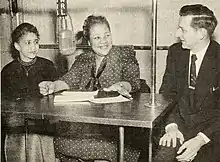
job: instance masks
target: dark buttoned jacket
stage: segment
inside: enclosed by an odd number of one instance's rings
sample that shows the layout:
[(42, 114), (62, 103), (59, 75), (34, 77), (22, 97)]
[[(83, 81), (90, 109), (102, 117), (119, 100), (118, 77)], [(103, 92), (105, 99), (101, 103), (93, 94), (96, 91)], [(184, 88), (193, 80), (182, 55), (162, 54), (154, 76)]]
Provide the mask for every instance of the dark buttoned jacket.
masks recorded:
[(175, 106), (171, 116), (168, 123), (173, 122), (184, 126), (188, 131), (183, 133), (184, 135), (187, 134), (191, 137), (195, 136), (197, 133), (201, 132), (211, 139), (211, 138), (215, 138), (215, 133), (219, 134), (220, 130), (220, 65), (220, 45), (215, 41), (211, 41), (205, 54), (199, 70), (199, 72), (196, 81), (196, 86), (194, 92), (194, 106), (192, 107), (189, 106), (189, 88), (188, 84), (189, 68), (189, 64), (190, 50), (182, 48), (181, 43), (176, 43), (171, 46), (168, 51), (166, 70), (164, 75), (162, 84), (160, 89), (160, 93), (173, 93), (175, 97), (174, 98)]

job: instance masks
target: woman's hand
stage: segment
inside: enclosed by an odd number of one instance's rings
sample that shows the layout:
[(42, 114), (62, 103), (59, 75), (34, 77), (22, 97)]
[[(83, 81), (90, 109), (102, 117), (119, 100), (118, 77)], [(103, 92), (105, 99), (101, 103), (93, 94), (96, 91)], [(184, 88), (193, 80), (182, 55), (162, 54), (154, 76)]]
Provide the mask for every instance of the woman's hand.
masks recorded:
[(50, 81), (41, 81), (43, 82), (39, 83), (40, 92), (42, 95), (46, 95), (51, 94), (55, 92), (55, 86), (54, 82)]
[(131, 95), (129, 93), (131, 90), (131, 86), (129, 82), (120, 82), (116, 83), (111, 86), (107, 88), (102, 89), (105, 91), (118, 91), (120, 94), (129, 98), (131, 98)]
[(65, 82), (60, 80), (57, 80), (53, 82), (51, 81), (43, 81), (40, 83), (39, 84), (40, 92), (42, 95), (46, 95), (50, 94), (63, 90), (68, 90), (69, 88), (69, 87)]

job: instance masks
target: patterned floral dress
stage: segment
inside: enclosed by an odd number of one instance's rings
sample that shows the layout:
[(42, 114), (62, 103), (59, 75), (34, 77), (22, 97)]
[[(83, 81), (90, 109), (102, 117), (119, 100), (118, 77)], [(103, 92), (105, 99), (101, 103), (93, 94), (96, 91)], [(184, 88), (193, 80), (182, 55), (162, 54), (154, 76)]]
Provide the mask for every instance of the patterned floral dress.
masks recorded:
[[(59, 79), (66, 82), (69, 86), (71, 90), (90, 91), (96, 90), (98, 88), (106, 88), (118, 82), (122, 81), (126, 81), (130, 83), (132, 87), (132, 91), (137, 91), (140, 87), (140, 73), (138, 61), (136, 59), (134, 50), (129, 47), (125, 47), (113, 46), (109, 53), (105, 57), (102, 61), (99, 68), (96, 73), (94, 69), (96, 69), (95, 53), (92, 50), (82, 54), (77, 57), (69, 72)], [(63, 161), (76, 161), (80, 159), (86, 159), (84, 160), (95, 159), (102, 159), (113, 162), (117, 162), (118, 146), (117, 128), (112, 126), (107, 126), (91, 124), (75, 123), (60, 122), (57, 126), (57, 135), (54, 140), (55, 148), (55, 152), (58, 157)], [(125, 162), (133, 162), (137, 161), (140, 154), (140, 151), (126, 143), (125, 144)]]

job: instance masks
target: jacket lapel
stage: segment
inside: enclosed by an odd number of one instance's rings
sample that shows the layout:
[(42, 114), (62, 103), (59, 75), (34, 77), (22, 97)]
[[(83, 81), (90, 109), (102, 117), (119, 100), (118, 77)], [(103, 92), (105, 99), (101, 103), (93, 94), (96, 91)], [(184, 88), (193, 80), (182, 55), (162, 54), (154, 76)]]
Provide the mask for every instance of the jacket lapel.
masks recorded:
[(213, 43), (210, 43), (210, 44), (206, 52), (201, 65), (196, 82), (196, 88), (195, 92), (196, 100), (196, 107), (199, 108), (205, 98), (208, 94), (210, 90), (210, 87), (212, 87), (214, 82), (215, 74), (215, 54), (213, 51)]
[(187, 85), (188, 87), (188, 77), (189, 65), (189, 61), (190, 51), (186, 49), (183, 49), (180, 54), (181, 54), (180, 57), (179, 61), (177, 65), (176, 73), (178, 80), (177, 86), (178, 86), (180, 94), (182, 95), (182, 93), (186, 87)]

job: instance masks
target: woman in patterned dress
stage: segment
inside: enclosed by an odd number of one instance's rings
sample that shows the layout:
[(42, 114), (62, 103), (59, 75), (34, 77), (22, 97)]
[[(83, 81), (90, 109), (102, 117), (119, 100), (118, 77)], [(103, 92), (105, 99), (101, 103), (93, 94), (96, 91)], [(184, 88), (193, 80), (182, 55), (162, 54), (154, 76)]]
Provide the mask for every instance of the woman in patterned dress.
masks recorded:
[[(83, 36), (89, 43), (92, 49), (76, 57), (76, 59), (71, 68), (67, 73), (56, 81), (52, 82), (44, 81), (39, 84), (40, 92), (45, 95), (62, 90), (94, 91), (102, 88), (109, 90), (117, 91), (124, 95), (130, 96), (129, 92), (134, 92), (139, 90), (140, 86), (140, 77), (139, 64), (135, 57), (135, 52), (129, 47), (120, 47), (112, 45), (112, 37), (109, 23), (105, 17), (90, 15), (85, 21), (83, 27)], [(72, 123), (64, 123), (60, 122), (58, 128), (59, 135), (54, 139), (55, 151), (62, 161), (71, 161), (89, 160), (117, 162), (117, 141), (116, 139), (117, 129), (113, 127), (92, 124)], [(140, 153), (140, 151), (125, 143), (125, 162), (133, 162), (137, 161)]]

